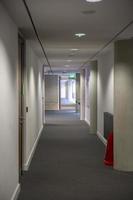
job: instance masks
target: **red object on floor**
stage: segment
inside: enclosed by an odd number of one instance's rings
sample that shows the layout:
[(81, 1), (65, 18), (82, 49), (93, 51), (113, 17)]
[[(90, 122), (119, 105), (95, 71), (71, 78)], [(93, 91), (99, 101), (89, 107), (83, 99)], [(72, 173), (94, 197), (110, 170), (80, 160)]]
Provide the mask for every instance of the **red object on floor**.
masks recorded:
[(107, 145), (105, 155), (104, 164), (106, 165), (113, 166), (113, 133), (109, 133), (107, 140)]

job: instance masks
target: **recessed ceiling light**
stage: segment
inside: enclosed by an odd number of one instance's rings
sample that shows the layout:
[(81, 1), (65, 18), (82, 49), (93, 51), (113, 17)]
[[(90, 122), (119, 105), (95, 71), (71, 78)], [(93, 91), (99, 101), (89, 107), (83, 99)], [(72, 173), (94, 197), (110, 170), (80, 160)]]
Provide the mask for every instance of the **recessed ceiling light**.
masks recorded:
[(83, 33), (76, 33), (75, 36), (81, 38), (79, 37), (83, 37), (87, 34)]
[(71, 49), (71, 51), (78, 51), (80, 49), (78, 49), (74, 48), (76, 49)]
[(86, 0), (86, 2), (93, 2), (91, 3), (95, 2), (93, 3), (98, 2), (103, 1), (101, 0)]

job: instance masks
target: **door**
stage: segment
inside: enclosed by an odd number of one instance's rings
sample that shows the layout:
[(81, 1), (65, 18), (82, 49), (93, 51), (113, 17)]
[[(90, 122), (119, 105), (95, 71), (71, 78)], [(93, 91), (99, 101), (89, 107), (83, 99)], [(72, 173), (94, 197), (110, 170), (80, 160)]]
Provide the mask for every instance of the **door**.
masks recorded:
[(21, 178), (23, 169), (23, 142), (24, 124), (25, 120), (24, 111), (24, 74), (25, 58), (25, 43), (23, 38), (19, 35), (18, 40), (18, 82), (19, 98), (19, 138), (18, 136), (19, 140), (19, 179), (21, 182)]

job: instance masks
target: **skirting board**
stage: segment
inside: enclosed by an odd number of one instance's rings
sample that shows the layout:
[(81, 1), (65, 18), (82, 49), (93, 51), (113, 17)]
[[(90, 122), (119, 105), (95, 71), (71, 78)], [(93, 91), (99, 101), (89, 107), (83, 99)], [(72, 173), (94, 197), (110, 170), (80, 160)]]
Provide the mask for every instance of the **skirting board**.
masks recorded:
[(105, 146), (107, 145), (107, 141), (100, 132), (97, 131), (97, 135), (101, 141), (102, 141)]
[(28, 171), (30, 164), (32, 159), (37, 146), (39, 140), (43, 129), (43, 125), (40, 130), (37, 138), (34, 144), (28, 159), (26, 163), (24, 164), (23, 169), (24, 171)]
[(11, 200), (17, 200), (20, 192), (20, 184), (18, 184), (11, 198)]

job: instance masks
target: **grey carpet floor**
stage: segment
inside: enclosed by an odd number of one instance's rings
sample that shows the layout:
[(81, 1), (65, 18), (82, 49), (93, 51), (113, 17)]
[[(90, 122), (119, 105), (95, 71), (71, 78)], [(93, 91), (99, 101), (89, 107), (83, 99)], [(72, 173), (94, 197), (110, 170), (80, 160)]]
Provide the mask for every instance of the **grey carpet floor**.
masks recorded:
[(101, 142), (96, 136), (89, 133), (89, 129), (88, 125), (84, 122), (79, 120), (78, 114), (69, 112), (65, 113), (63, 111), (58, 113), (56, 112), (49, 112), (46, 119), (47, 123), (45, 126), (29, 170), (29, 171), (25, 173), (22, 179), (22, 185), (19, 200), (133, 200), (133, 173), (125, 173), (118, 171), (116, 171), (109, 167), (104, 166), (103, 162), (104, 152), (104, 146)]

